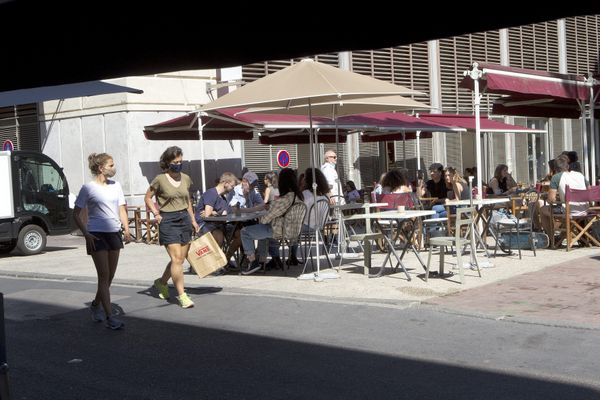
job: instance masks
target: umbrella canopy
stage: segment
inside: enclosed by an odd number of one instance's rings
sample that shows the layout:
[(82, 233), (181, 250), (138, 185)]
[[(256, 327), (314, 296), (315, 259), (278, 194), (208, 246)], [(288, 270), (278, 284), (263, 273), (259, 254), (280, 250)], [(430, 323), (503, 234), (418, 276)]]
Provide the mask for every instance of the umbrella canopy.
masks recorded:
[(200, 117), (195, 113), (189, 114), (156, 124), (144, 127), (144, 134), (147, 140), (200, 140), (199, 121), (203, 123), (202, 140), (248, 140), (252, 139), (255, 126), (240, 120), (234, 122), (208, 116)]
[[(341, 116), (386, 111), (400, 111), (427, 110), (431, 108), (429, 105), (403, 96), (396, 95), (394, 96), (386, 96), (368, 97), (357, 99), (347, 99), (336, 101), (323, 102), (319, 101), (311, 104), (311, 111), (312, 115), (333, 118)], [(296, 105), (284, 108), (278, 107), (252, 107), (239, 112), (239, 114), (258, 113), (267, 113), (269, 112), (292, 115), (307, 115), (307, 105)]]
[(344, 70), (325, 64), (307, 59), (250, 83), (211, 102), (201, 107), (199, 111), (207, 111), (225, 108), (254, 106), (287, 108), (314, 102), (338, 101), (342, 99), (349, 99), (362, 98), (366, 96), (409, 95), (419, 93), (405, 87), (393, 84), (363, 75)]

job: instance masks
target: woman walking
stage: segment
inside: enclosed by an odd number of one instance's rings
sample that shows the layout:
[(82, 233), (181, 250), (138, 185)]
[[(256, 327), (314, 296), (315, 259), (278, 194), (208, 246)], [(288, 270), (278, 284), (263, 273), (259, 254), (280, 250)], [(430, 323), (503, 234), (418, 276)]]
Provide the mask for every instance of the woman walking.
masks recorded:
[[(124, 196), (121, 185), (117, 182), (110, 179), (117, 173), (112, 156), (105, 153), (98, 154), (93, 153), (88, 157), (89, 167), (94, 179), (90, 182), (83, 185), (75, 201), (74, 218), (76, 224), (85, 237), (87, 254), (91, 256), (97, 272), (98, 282), (96, 295), (90, 306), (93, 321), (99, 322), (106, 321), (106, 327), (112, 329), (119, 329), (124, 327), (124, 323), (112, 315), (110, 295), (110, 286), (114, 277), (123, 243), (120, 232), (122, 225), (124, 230), (124, 236), (126, 243), (131, 240), (128, 224), (128, 220)], [(81, 211), (87, 207), (88, 217), (87, 226), (83, 221)]]
[[(195, 305), (184, 290), (183, 264), (188, 252), (192, 231), (199, 232), (199, 226), (195, 220), (189, 191), (192, 182), (189, 176), (181, 172), (183, 156), (181, 148), (173, 146), (166, 149), (160, 157), (160, 167), (164, 172), (155, 177), (145, 195), (145, 205), (154, 214), (159, 226), (159, 243), (165, 246), (171, 260), (167, 265), (162, 276), (154, 281), (154, 286), (158, 291), (158, 296), (163, 299), (169, 299), (168, 279), (172, 279), (178, 294), (177, 299), (182, 308), (189, 308)], [(152, 202), (154, 196), (157, 203)]]

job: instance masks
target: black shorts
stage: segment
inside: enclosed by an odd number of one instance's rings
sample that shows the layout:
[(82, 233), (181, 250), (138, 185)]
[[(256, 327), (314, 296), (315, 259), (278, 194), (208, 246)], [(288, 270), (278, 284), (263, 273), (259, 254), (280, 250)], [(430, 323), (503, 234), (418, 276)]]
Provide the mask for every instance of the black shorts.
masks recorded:
[(86, 240), (86, 246), (87, 254), (90, 255), (94, 252), (103, 251), (113, 251), (122, 249), (124, 247), (123, 244), (122, 237), (120, 232), (89, 232), (93, 235), (98, 238), (94, 242), (95, 249), (94, 251)]
[(187, 210), (179, 210), (181, 211), (169, 212), (161, 212), (162, 219), (159, 225), (159, 241), (160, 245), (177, 244), (188, 244), (191, 240), (193, 228), (190, 216)]

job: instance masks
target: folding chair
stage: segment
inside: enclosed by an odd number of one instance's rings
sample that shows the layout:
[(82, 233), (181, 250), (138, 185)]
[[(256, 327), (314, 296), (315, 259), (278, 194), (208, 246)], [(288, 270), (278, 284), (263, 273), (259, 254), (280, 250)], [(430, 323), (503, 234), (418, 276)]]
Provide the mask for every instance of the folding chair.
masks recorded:
[(574, 243), (580, 241), (588, 245), (594, 244), (600, 247), (600, 242), (591, 233), (591, 229), (594, 223), (600, 220), (600, 214), (594, 209), (588, 210), (585, 214), (577, 215), (573, 215), (572, 207), (574, 203), (591, 203), (600, 201), (600, 186), (593, 186), (585, 190), (580, 190), (572, 189), (567, 185), (565, 188), (565, 212), (564, 216), (565, 222), (565, 231), (567, 242), (567, 247), (566, 251), (570, 250)]

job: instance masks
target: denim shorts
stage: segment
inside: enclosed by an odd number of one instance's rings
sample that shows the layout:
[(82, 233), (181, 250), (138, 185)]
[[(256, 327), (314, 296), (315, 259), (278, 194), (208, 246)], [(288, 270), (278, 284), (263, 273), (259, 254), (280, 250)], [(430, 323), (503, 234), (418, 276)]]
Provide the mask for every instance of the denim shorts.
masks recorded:
[(98, 238), (94, 242), (95, 250), (91, 248), (90, 244), (86, 242), (86, 246), (87, 254), (90, 255), (95, 252), (102, 251), (113, 251), (122, 249), (124, 247), (122, 239), (120, 232), (91, 232), (89, 233)]
[(165, 245), (178, 243), (179, 244), (188, 244), (191, 240), (193, 228), (191, 220), (188, 211), (184, 209), (179, 211), (171, 212), (161, 212), (162, 219), (159, 226), (159, 241), (160, 245)]

